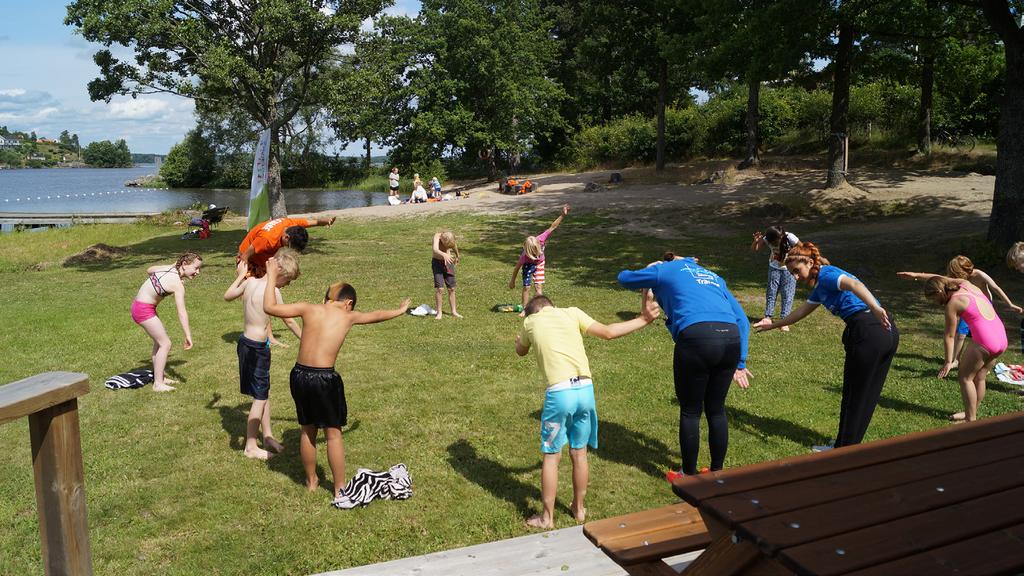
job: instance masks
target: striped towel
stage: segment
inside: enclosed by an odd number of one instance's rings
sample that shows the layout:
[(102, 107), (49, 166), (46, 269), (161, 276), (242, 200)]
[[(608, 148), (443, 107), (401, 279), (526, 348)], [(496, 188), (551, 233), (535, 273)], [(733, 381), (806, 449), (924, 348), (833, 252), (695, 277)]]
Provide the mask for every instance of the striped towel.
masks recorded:
[(112, 390), (125, 389), (132, 389), (139, 388), (154, 381), (154, 374), (152, 370), (145, 369), (137, 371), (123, 373), (108, 378), (105, 382), (105, 387)]

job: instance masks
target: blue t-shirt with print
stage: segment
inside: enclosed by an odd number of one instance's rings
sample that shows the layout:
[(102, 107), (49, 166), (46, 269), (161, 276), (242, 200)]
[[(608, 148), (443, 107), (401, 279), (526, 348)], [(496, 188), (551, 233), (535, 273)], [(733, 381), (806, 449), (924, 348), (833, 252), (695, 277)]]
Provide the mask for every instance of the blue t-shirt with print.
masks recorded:
[(674, 340), (688, 326), (701, 322), (721, 322), (737, 324), (741, 339), (741, 357), (737, 368), (744, 368), (748, 354), (749, 322), (745, 313), (720, 276), (700, 266), (691, 257), (660, 263), (637, 271), (624, 270), (618, 274), (618, 282), (627, 289), (650, 288), (666, 317), (667, 326)]
[(855, 276), (835, 266), (827, 265), (820, 268), (816, 285), (808, 298), (809, 303), (823, 305), (834, 315), (844, 319), (869, 307), (851, 291), (842, 290), (839, 285), (841, 278), (844, 276), (854, 280), (858, 280)]

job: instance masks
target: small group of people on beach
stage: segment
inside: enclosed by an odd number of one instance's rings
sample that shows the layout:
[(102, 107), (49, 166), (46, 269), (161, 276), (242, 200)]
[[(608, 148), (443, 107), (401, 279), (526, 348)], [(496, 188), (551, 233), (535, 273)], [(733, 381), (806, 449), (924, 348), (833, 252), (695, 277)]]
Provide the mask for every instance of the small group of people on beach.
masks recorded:
[(400, 175), (398, 167), (393, 167), (388, 175), (389, 187), (389, 198), (395, 198), (391, 202), (392, 204), (405, 203), (424, 203), (432, 201), (439, 201), (443, 199), (442, 192), (442, 185), (437, 177), (431, 177), (429, 181), (425, 186), (418, 173), (414, 173), (413, 180), (412, 190), (408, 199), (403, 202), (399, 200), (400, 180)]
[[(846, 356), (838, 427), (833, 444), (813, 447), (817, 451), (858, 444), (864, 438), (899, 344), (899, 332), (892, 317), (859, 278), (827, 260), (817, 246), (778, 226), (756, 233), (751, 248), (770, 252), (764, 317), (752, 324), (722, 277), (702, 265), (697, 257), (665, 253), (662, 259), (635, 270), (624, 270), (616, 277), (623, 288), (641, 291), (639, 314), (633, 319), (604, 325), (576, 307), (558, 307), (545, 291), (545, 247), (570, 210), (566, 204), (547, 230), (525, 239), (508, 288), (521, 276), (524, 321), (513, 342), (518, 356), (534, 353), (545, 388), (540, 428), (542, 512), (528, 520), (530, 527), (552, 528), (560, 457), (567, 443), (573, 468), (573, 516), (583, 522), (589, 471), (586, 447), (596, 448), (598, 424), (593, 378), (582, 335), (614, 340), (641, 329), (663, 315), (674, 344), (673, 376), (679, 407), (680, 470), (668, 470), (667, 479), (723, 469), (728, 446), (728, 423), (724, 404), (732, 381), (747, 389), (753, 376), (747, 365), (750, 331), (787, 330), (822, 306), (845, 322), (842, 340)], [(342, 377), (335, 371), (336, 358), (352, 325), (383, 322), (405, 314), (411, 301), (404, 299), (396, 308), (358, 313), (355, 287), (340, 281), (328, 286), (322, 303), (285, 303), (280, 290), (300, 276), (299, 255), (308, 242), (307, 227), (333, 225), (335, 218), (279, 218), (254, 226), (238, 248), (236, 277), (224, 293), (225, 301), (242, 299), (244, 329), (237, 343), (240, 392), (254, 399), (248, 415), (244, 455), (263, 460), (284, 449), (272, 434), (269, 397), (271, 317), (281, 317), (300, 342), (296, 363), (290, 374), (290, 389), (301, 431), (299, 451), (310, 491), (318, 487), (316, 443), (319, 430), (324, 428), (335, 504), (346, 500), (343, 431), (348, 413)], [(944, 360), (939, 378), (956, 367), (965, 409), (951, 416), (953, 421), (973, 421), (985, 392), (985, 378), (1007, 346), (1006, 332), (990, 301), (994, 292), (1015, 312), (1021, 312), (1000, 287), (964, 255), (950, 261), (946, 276), (900, 271), (899, 277), (926, 282), (925, 296), (945, 312)], [(155, 309), (164, 297), (173, 293), (188, 350), (193, 345), (185, 303), (184, 281), (198, 276), (203, 262), (199, 255), (188, 251), (172, 265), (152, 266), (131, 307), (131, 316), (153, 340), (154, 391), (174, 390), (164, 372), (172, 343)], [(461, 318), (456, 301), (456, 270), (461, 255), (452, 231), (434, 233), (431, 243), (431, 272), (435, 289), (436, 319), (443, 319), (442, 298), (446, 290), (452, 317)], [(698, 466), (701, 414), (707, 417), (710, 463), (702, 468)], [(1024, 242), (1016, 244), (1006, 256), (1009, 267), (1024, 272)], [(812, 289), (805, 303), (793, 310), (796, 281)], [(775, 304), (781, 296), (781, 315), (775, 317)]]

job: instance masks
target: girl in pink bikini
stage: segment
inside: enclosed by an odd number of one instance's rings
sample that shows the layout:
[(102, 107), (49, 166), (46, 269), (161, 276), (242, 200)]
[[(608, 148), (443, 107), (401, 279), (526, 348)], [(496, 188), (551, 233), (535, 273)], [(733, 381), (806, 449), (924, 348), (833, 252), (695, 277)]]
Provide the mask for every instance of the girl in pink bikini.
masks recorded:
[(131, 306), (131, 318), (141, 326), (153, 341), (152, 357), (154, 378), (153, 390), (159, 392), (175, 390), (165, 382), (169, 381), (164, 372), (171, 347), (171, 342), (164, 326), (156, 312), (157, 305), (169, 294), (173, 294), (179, 320), (182, 326), (185, 338), (184, 349), (188, 350), (193, 346), (185, 302), (185, 289), (182, 281), (195, 277), (199, 274), (203, 259), (195, 252), (186, 252), (180, 256), (174, 266), (160, 265), (152, 266), (147, 269), (148, 277), (139, 290)]
[(987, 374), (995, 364), (999, 356), (1007, 349), (1008, 343), (1005, 328), (991, 302), (982, 291), (967, 280), (934, 275), (900, 272), (899, 277), (917, 279), (927, 279), (924, 289), (926, 297), (945, 309), (944, 363), (938, 374), (938, 378), (944, 378), (953, 367), (954, 342), (958, 321), (962, 318), (970, 330), (971, 336), (958, 365), (958, 378), (965, 410), (951, 415), (950, 419), (957, 422), (977, 420), (977, 408), (985, 396)]

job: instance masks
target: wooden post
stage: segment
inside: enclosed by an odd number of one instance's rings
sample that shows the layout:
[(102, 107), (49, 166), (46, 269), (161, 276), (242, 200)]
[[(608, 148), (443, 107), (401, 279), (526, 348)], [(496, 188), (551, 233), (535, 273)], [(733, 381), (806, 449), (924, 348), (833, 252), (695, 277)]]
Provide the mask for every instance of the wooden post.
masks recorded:
[(0, 387), (0, 424), (28, 415), (44, 569), (46, 576), (88, 576), (92, 574), (77, 401), (77, 397), (88, 392), (88, 375), (79, 373), (53, 372), (38, 375)]

